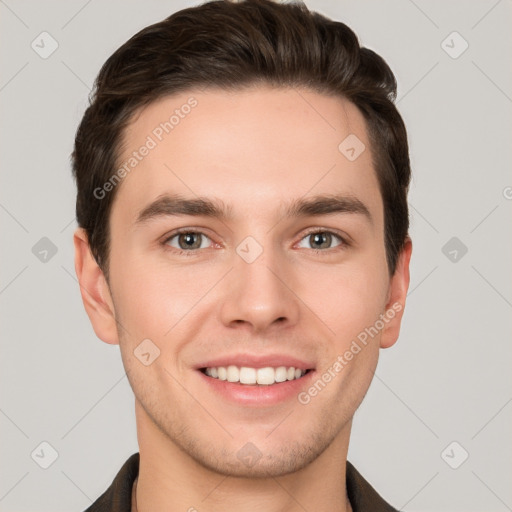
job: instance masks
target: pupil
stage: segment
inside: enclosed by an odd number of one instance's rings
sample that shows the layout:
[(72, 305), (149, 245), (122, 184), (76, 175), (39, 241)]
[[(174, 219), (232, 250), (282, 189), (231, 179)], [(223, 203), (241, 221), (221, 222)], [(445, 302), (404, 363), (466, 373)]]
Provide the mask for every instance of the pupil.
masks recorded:
[(330, 239), (330, 235), (326, 233), (316, 233), (312, 236), (314, 236), (314, 244), (319, 243), (320, 245), (321, 246), (327, 243), (327, 247), (329, 245), (328, 243)]
[(184, 240), (186, 248), (190, 248), (197, 244), (198, 243), (194, 244), (194, 238), (196, 235), (197, 234), (190, 233), (186, 233), (181, 236), (181, 239)]

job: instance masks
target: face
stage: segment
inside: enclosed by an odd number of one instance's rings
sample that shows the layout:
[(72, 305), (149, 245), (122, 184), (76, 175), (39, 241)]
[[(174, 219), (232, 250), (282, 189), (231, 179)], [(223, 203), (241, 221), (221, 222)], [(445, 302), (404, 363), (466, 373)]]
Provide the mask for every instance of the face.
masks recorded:
[(304, 90), (255, 88), (229, 93), (215, 89), (172, 95), (145, 108), (129, 127), (125, 135), (122, 164), (135, 158), (119, 185), (110, 218), (111, 245), (110, 258), (109, 302), (118, 329), (113, 337), (96, 322), (96, 333), (106, 341), (119, 344), (125, 368), (136, 398), (138, 426), (177, 447), (202, 466), (227, 475), (279, 476), (304, 468), (349, 431), (351, 418), (366, 392), (377, 363), (379, 347), (391, 345), (397, 337), (408, 279), (407, 262), (402, 258), (394, 278), (389, 276), (385, 255), (383, 206), (363, 117), (355, 106), (340, 99)]

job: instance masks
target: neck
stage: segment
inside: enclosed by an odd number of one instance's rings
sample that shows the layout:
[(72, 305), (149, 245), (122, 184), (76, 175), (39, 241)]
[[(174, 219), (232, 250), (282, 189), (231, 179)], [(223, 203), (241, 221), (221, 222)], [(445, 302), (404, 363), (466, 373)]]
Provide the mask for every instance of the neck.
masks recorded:
[(350, 512), (351, 508), (346, 492), (346, 459), (351, 425), (347, 424), (334, 441), (317, 459), (301, 470), (280, 477), (260, 478), (232, 477), (217, 473), (201, 465), (185, 453), (155, 426), (137, 404), (137, 426), (140, 454), (139, 474), (133, 489), (132, 498), (132, 512), (160, 512), (172, 510), (220, 512), (226, 510), (226, 504), (240, 512), (247, 512), (259, 509), (269, 512), (302, 512), (309, 509), (318, 512)]

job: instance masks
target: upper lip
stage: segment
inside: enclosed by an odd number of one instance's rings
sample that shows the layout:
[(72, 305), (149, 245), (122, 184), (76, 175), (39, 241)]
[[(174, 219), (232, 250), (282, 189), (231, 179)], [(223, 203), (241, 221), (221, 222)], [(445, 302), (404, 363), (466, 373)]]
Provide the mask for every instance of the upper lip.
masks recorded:
[(268, 354), (264, 355), (250, 354), (231, 354), (204, 361), (200, 364), (196, 365), (197, 369), (212, 367), (226, 367), (232, 365), (239, 367), (261, 368), (268, 367), (272, 367), (276, 368), (281, 366), (298, 368), (304, 370), (313, 369), (314, 365), (312, 362), (288, 355), (282, 354)]

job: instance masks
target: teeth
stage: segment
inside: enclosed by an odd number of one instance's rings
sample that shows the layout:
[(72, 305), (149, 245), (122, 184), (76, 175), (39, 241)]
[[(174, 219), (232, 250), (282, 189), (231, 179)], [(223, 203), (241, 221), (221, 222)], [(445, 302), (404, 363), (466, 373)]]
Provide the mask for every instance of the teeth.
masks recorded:
[(298, 368), (281, 366), (276, 368), (270, 367), (261, 368), (241, 367), (232, 365), (225, 367), (209, 367), (205, 369), (205, 373), (210, 377), (234, 383), (240, 382), (241, 384), (252, 385), (270, 385), (301, 378), (307, 371)]
[(271, 367), (264, 367), (266, 368), (261, 368), (257, 370), (257, 383), (261, 385), (270, 385), (274, 383), (275, 381), (275, 372), (273, 368)]
[(257, 370), (253, 368), (243, 367), (241, 368), (240, 369), (240, 377), (239, 379), (241, 384), (255, 384), (257, 380)]
[[(283, 382), (287, 380), (287, 371), (286, 367), (280, 366), (282, 367), (278, 367), (275, 371), (275, 381), (279, 383), (279, 382)], [(299, 369), (299, 374), (301, 373)]]
[(238, 367), (232, 365), (227, 367), (227, 381), (230, 382), (239, 382), (240, 378), (240, 371)]

